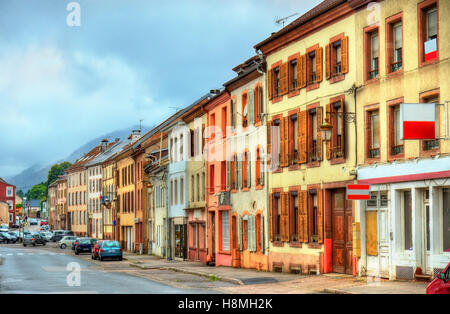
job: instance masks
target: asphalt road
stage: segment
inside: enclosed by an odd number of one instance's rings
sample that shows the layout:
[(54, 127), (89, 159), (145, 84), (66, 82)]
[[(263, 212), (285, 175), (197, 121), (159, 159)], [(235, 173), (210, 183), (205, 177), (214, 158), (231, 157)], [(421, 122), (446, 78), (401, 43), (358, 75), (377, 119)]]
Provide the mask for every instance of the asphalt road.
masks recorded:
[(0, 244), (0, 258), (4, 261), (0, 267), (0, 294), (17, 293), (31, 294), (50, 293), (82, 293), (86, 294), (109, 293), (131, 294), (136, 293), (167, 294), (191, 293), (202, 294), (210, 294), (211, 290), (190, 290), (174, 288), (151, 280), (134, 276), (125, 271), (119, 272), (98, 265), (87, 260), (78, 258), (66, 250), (60, 253), (48, 251), (41, 247), (23, 248), (18, 245)]

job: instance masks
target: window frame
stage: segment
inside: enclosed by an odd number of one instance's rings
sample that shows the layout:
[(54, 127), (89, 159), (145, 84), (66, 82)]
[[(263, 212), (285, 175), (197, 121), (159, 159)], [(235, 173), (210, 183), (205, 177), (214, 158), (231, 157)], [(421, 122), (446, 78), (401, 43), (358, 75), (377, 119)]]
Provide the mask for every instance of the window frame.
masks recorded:
[[(400, 104), (404, 102), (404, 96), (387, 102), (387, 122), (388, 124), (387, 129), (389, 133), (388, 136), (388, 161), (403, 159), (405, 155), (404, 153), (405, 147), (405, 142), (401, 145), (395, 145), (395, 112), (396, 108), (400, 106)], [(399, 147), (402, 146), (401, 153), (393, 154), (394, 147)]]
[[(364, 108), (365, 124), (365, 157), (366, 163), (372, 163), (381, 159), (381, 151), (382, 147), (381, 138), (381, 113), (379, 104), (374, 105), (369, 105)], [(379, 141), (380, 139), (379, 147), (374, 149), (372, 146), (372, 137), (373, 139), (372, 130), (373, 129), (372, 122), (372, 113), (378, 111), (379, 121), (379, 125), (378, 129), (379, 133)], [(370, 152), (376, 149), (378, 149), (379, 153), (376, 157), (371, 157)]]
[[(379, 80), (381, 74), (380, 71), (380, 30), (379, 23), (374, 24), (363, 29), (364, 35), (364, 79), (365, 83), (367, 83)], [(372, 36), (376, 31), (378, 35), (378, 73), (376, 77), (371, 78), (369, 74), (373, 72), (372, 69)]]
[[(440, 58), (439, 53), (439, 0), (426, 0), (417, 4), (418, 8), (417, 10), (418, 18), (418, 38), (419, 60), (419, 67), (425, 66), (431, 64), (438, 62)], [(426, 15), (428, 10), (436, 5), (437, 15), (437, 39), (436, 43), (437, 47), (437, 58), (427, 61), (425, 61), (425, 49), (424, 45), (427, 38), (427, 29), (426, 31), (427, 24)]]
[[(404, 70), (404, 28), (403, 11), (390, 17), (386, 18), (386, 32), (385, 39), (386, 55), (385, 53), (386, 71), (387, 75), (394, 74), (402, 73)], [(402, 44), (401, 61), (396, 63), (394, 62), (395, 58), (395, 28), (398, 23), (401, 23), (401, 31), (402, 41), (401, 39)], [(394, 65), (400, 63), (401, 63), (401, 67), (398, 69), (393, 69)]]

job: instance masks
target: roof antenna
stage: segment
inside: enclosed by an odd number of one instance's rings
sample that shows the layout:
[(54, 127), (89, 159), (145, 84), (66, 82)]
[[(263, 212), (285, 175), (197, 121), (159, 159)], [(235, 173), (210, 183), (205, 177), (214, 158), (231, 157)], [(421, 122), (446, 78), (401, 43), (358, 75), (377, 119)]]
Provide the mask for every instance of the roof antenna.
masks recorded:
[(139, 124), (139, 128), (142, 133), (142, 121), (144, 121), (144, 119), (140, 119), (139, 122), (140, 120)]
[(295, 13), (286, 17), (281, 18), (277, 17), (275, 17), (275, 24), (280, 25), (281, 23), (283, 28), (285, 26), (285, 22), (290, 18), (294, 16), (299, 15), (299, 13)]

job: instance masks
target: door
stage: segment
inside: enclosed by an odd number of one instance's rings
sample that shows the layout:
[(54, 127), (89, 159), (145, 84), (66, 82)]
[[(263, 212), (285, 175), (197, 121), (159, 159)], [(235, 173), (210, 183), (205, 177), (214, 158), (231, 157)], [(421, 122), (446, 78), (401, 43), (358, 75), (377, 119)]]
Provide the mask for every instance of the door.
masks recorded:
[(423, 193), (423, 197), (422, 216), (421, 214), (422, 220), (422, 241), (423, 247), (421, 254), (422, 266), (422, 272), (429, 275), (433, 275), (433, 270), (431, 266), (430, 245), (430, 218), (429, 189), (425, 189)]
[(345, 189), (340, 189), (332, 192), (332, 231), (333, 241), (332, 250), (333, 272), (347, 274), (352, 274), (352, 201), (347, 201), (345, 195)]
[(378, 212), (378, 222), (379, 220), (378, 226), (379, 244), (379, 276), (383, 278), (389, 278), (390, 250), (390, 234), (388, 208), (380, 208)]
[(212, 262), (215, 262), (215, 253), (216, 255), (215, 248), (215, 212), (211, 212), (211, 216), (210, 214), (211, 220), (211, 246)]

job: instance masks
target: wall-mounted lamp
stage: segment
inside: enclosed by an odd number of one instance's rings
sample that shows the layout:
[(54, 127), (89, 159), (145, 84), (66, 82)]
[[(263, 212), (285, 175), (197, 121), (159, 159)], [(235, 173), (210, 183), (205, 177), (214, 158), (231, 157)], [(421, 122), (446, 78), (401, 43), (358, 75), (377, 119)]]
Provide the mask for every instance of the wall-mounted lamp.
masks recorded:
[(322, 141), (323, 140), (327, 142), (331, 140), (331, 136), (333, 127), (329, 122), (329, 118), (325, 118), (325, 121), (320, 127), (322, 137)]

